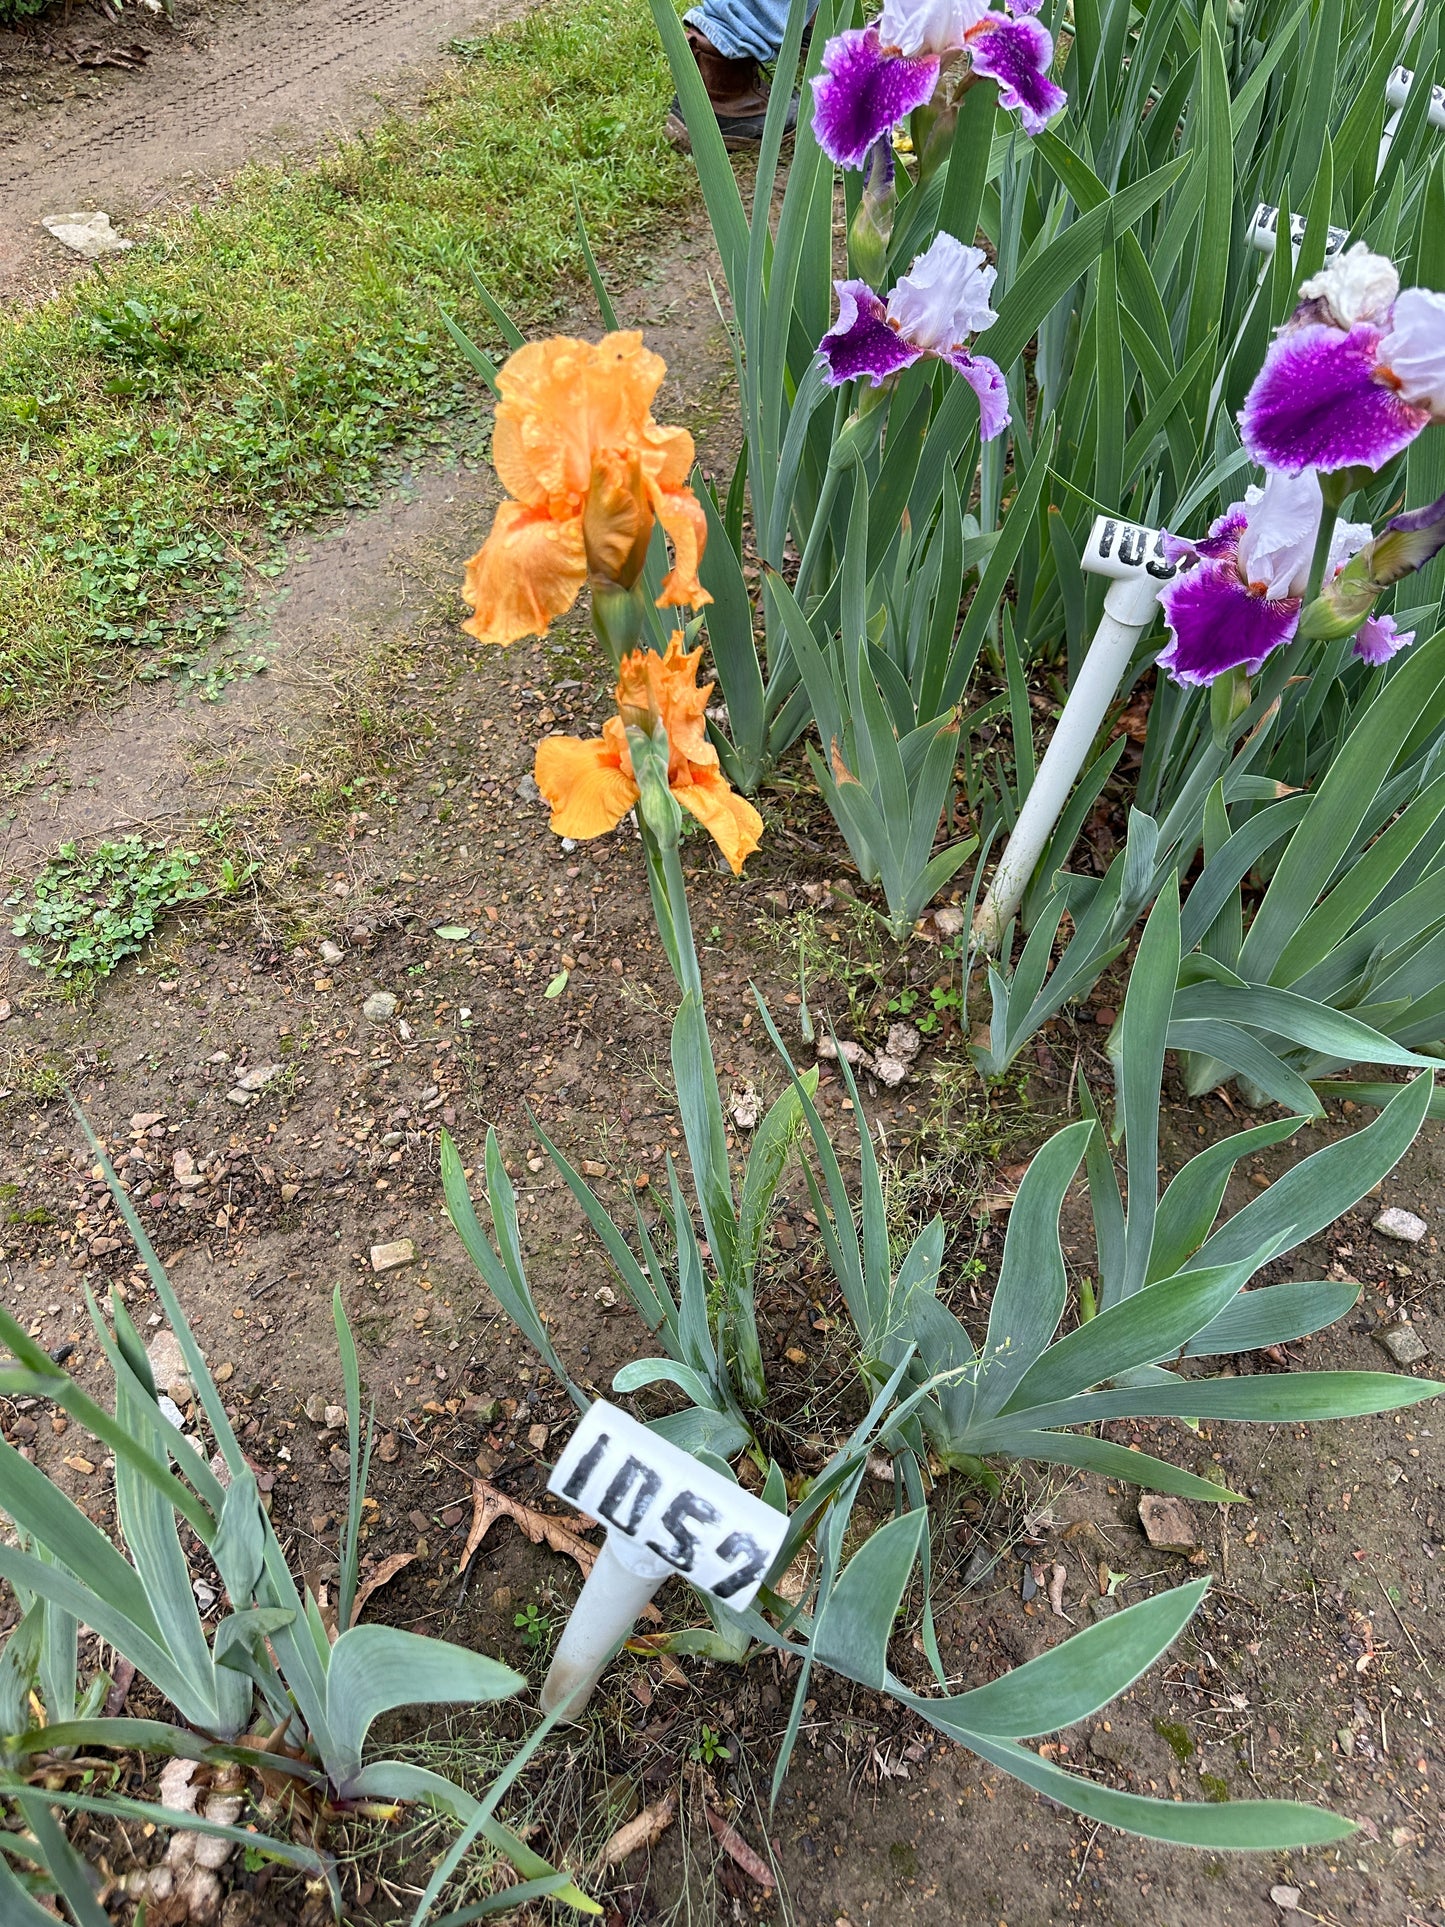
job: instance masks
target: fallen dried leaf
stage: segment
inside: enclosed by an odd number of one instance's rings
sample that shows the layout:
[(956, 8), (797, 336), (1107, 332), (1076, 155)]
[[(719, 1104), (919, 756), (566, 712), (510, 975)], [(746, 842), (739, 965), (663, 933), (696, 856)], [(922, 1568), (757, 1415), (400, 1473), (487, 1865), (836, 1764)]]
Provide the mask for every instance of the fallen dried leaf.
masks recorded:
[(617, 1829), (607, 1841), (593, 1863), (592, 1871), (595, 1875), (623, 1862), (639, 1848), (653, 1846), (672, 1823), (676, 1810), (675, 1796), (669, 1793)]
[(1067, 1570), (1062, 1564), (1054, 1563), (1050, 1568), (1047, 1591), (1051, 1610), (1055, 1616), (1066, 1617), (1063, 1602), (1064, 1589), (1067, 1577)]
[(413, 1551), (392, 1554), (380, 1562), (359, 1587), (353, 1605), (350, 1624), (354, 1625), (358, 1623), (364, 1606), (371, 1596), (414, 1560), (418, 1555)]
[(1301, 1890), (1290, 1886), (1276, 1885), (1270, 1889), (1270, 1898), (1281, 1911), (1290, 1912), (1298, 1911), (1301, 1897)]
[(720, 1818), (710, 1807), (704, 1807), (708, 1824), (723, 1849), (745, 1874), (766, 1890), (773, 1890), (776, 1883), (770, 1868), (729, 1823)]
[[(473, 1518), (461, 1559), (461, 1568), (464, 1572), (494, 1523), (505, 1517), (512, 1518), (535, 1544), (544, 1544), (576, 1561), (584, 1579), (590, 1574), (597, 1553), (557, 1518), (540, 1512), (501, 1492), (486, 1481), (478, 1479), (473, 1486)], [(660, 1621), (661, 1613), (650, 1603), (644, 1610), (644, 1617)]]

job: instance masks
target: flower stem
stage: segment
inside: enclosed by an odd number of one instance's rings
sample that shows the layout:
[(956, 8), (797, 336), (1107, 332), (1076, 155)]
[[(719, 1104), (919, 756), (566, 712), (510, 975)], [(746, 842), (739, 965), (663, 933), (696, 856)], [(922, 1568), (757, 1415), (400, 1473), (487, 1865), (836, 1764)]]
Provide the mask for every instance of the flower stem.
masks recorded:
[(1326, 497), (1322, 510), (1320, 524), (1316, 539), (1304, 601), (1307, 606), (1319, 596), (1339, 514), (1339, 507)]

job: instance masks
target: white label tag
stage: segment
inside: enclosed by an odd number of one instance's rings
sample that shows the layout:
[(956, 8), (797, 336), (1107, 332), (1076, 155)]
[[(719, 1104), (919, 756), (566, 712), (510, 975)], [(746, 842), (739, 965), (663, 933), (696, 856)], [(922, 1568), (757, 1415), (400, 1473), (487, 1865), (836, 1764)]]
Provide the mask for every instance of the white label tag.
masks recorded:
[[(1279, 210), (1275, 205), (1260, 202), (1251, 218), (1248, 236), (1250, 243), (1257, 251), (1272, 255), (1276, 246)], [(1348, 240), (1348, 231), (1332, 225), (1326, 231), (1325, 260), (1329, 261), (1337, 255)], [(1293, 212), (1290, 218), (1291, 244), (1296, 255), (1306, 232), (1307, 218), (1302, 212)]]
[(605, 1401), (598, 1400), (585, 1413), (557, 1464), (546, 1489), (682, 1573), (694, 1585), (736, 1610), (747, 1608), (786, 1537), (787, 1517)]
[[(1414, 71), (1398, 65), (1388, 77), (1385, 90), (1388, 104), (1393, 108), (1402, 108), (1407, 101), (1414, 79)], [(1438, 128), (1445, 128), (1445, 84), (1437, 84), (1432, 87), (1430, 104), (1426, 114), (1429, 123)]]
[(1114, 517), (1102, 515), (1096, 518), (1081, 560), (1083, 572), (1124, 580), (1146, 576), (1160, 582), (1168, 581), (1175, 575), (1177, 566), (1164, 558), (1161, 532)]

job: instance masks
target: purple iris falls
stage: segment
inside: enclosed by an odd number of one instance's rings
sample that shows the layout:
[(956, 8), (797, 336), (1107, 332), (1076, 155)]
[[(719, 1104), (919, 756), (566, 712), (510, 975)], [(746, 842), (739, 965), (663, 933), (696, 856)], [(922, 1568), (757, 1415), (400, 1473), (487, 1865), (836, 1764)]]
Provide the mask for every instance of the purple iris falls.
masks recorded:
[(999, 102), (1006, 109), (1019, 112), (1025, 133), (1031, 137), (1042, 132), (1053, 115), (1066, 104), (1067, 93), (1047, 76), (1053, 57), (1053, 40), (1045, 28), (1033, 18), (1014, 19), (992, 11), (967, 35), (974, 73), (999, 82)]
[(969, 55), (973, 72), (997, 79), (1003, 106), (1019, 111), (1027, 133), (1036, 135), (1067, 98), (1048, 75), (1054, 52), (1052, 37), (1032, 16), (1040, 0), (1017, 0), (1009, 13), (989, 10), (985, 0), (886, 0), (876, 22), (865, 29), (851, 29), (830, 39), (823, 52), (822, 73), (814, 78), (814, 132), (821, 148), (835, 163), (852, 168), (862, 167), (869, 148), (907, 115), (932, 100), (944, 66), (962, 73), (961, 56)]
[(819, 344), (828, 382), (835, 387), (849, 380), (867, 379), (874, 388), (926, 356), (945, 361), (964, 377), (979, 397), (982, 439), (997, 437), (1009, 422), (1007, 387), (1002, 371), (987, 357), (968, 353), (967, 338), (990, 326), (997, 318), (989, 303), (996, 271), (981, 251), (942, 231), (889, 293), (886, 303), (862, 280), (835, 283), (839, 299), (838, 319)]
[(1359, 465), (1375, 471), (1405, 448), (1433, 421), (1445, 421), (1445, 294), (1419, 288), (1400, 292), (1394, 264), (1358, 244), (1301, 287), (1301, 304), (1279, 333), (1247, 398), (1240, 418), (1244, 444), (1256, 462), (1296, 475), (1311, 467), (1328, 471)]
[[(1166, 555), (1187, 565), (1159, 594), (1172, 641), (1157, 659), (1177, 683), (1203, 685), (1239, 667), (1252, 675), (1274, 649), (1289, 641), (1297, 630), (1324, 503), (1318, 478), (1311, 470), (1297, 476), (1275, 472), (1213, 524), (1208, 538), (1194, 543), (1167, 537)], [(1370, 539), (1370, 526), (1339, 523), (1336, 527), (1325, 573), (1330, 574)]]
[(1353, 654), (1371, 666), (1378, 667), (1386, 663), (1397, 653), (1415, 641), (1415, 631), (1399, 632), (1392, 616), (1371, 616), (1364, 622), (1355, 636)]
[(937, 56), (907, 57), (884, 52), (876, 28), (843, 32), (828, 42), (822, 58), (823, 73), (815, 78), (814, 133), (820, 147), (833, 162), (851, 168), (861, 168), (872, 144), (890, 133), (894, 125), (931, 98), (941, 65)]

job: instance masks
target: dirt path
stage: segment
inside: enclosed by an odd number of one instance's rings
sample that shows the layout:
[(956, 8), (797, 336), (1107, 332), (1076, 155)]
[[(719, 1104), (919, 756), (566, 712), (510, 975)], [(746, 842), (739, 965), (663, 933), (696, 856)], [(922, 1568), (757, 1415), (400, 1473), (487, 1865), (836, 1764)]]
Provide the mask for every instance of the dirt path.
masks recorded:
[[(143, 217), (176, 201), (196, 201), (247, 161), (308, 153), (414, 96), (451, 38), (482, 30), (525, 9), (515, 0), (255, 0), (218, 7), (180, 2), (174, 24), (128, 9), (116, 27), (85, 7), (25, 34), (0, 32), (0, 298), (48, 290), (82, 265), (37, 227), (42, 216), (103, 207), (133, 236), (143, 227)], [(136, 69), (74, 64), (130, 48), (145, 55)]]

